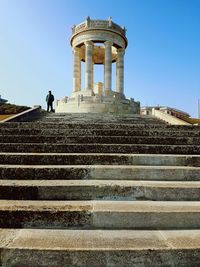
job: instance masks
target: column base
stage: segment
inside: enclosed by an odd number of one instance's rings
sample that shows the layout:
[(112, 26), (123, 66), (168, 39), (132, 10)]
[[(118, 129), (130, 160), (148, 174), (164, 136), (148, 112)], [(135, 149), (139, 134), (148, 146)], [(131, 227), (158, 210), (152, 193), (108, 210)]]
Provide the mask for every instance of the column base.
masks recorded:
[(115, 98), (118, 99), (126, 99), (125, 95), (121, 93), (117, 92), (115, 92)]
[(72, 92), (72, 93), (71, 97), (75, 97), (82, 94), (82, 93), (81, 89), (80, 91)]
[(84, 96), (94, 96), (94, 93), (92, 89), (87, 89), (89, 90), (84, 90), (83, 93)]
[(104, 95), (107, 96), (113, 96), (114, 94), (115, 93), (111, 90), (104, 90)]

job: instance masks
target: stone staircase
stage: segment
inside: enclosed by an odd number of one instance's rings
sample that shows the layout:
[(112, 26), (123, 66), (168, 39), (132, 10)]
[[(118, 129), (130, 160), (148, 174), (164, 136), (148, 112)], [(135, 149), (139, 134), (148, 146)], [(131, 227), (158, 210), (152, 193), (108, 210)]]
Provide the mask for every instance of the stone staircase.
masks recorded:
[(149, 116), (129, 115), (121, 116), (86, 114), (49, 114), (35, 122), (13, 122), (0, 124), (0, 248), (1, 258), (0, 267), (61, 267), (66, 266), (81, 267), (200, 267), (200, 126), (173, 126), (167, 125)]

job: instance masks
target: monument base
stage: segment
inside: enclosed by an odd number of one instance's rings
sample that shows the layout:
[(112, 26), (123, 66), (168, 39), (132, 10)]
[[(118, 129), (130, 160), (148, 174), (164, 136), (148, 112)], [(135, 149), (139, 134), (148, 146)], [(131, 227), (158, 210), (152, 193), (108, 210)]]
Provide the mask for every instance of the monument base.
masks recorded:
[(93, 96), (87, 96), (80, 94), (69, 98), (65, 97), (64, 99), (60, 100), (57, 101), (57, 106), (55, 110), (56, 113), (103, 113), (126, 114), (139, 114), (140, 112), (140, 102), (135, 102), (133, 98), (127, 99), (123, 96), (116, 94), (112, 96), (101, 96), (97, 95)]

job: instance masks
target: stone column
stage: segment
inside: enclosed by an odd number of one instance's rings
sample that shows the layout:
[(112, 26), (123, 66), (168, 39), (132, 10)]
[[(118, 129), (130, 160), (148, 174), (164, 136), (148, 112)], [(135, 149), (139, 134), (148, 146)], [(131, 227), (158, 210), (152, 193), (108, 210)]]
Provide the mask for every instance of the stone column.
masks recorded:
[(121, 94), (124, 95), (124, 49), (121, 48), (117, 50), (117, 54), (116, 69), (116, 92)]
[(92, 92), (94, 92), (94, 62), (92, 62), (92, 70), (93, 76), (92, 74), (92, 79), (91, 83), (92, 87), (91, 90), (92, 88)]
[(104, 71), (104, 88), (105, 92), (111, 91), (112, 83), (112, 43), (108, 41), (107, 41), (103, 44), (105, 44), (105, 54)]
[[(81, 60), (79, 57), (79, 89), (80, 87), (79, 91), (81, 91)], [(79, 56), (80, 54), (80, 49), (79, 51)]]
[(81, 66), (80, 55), (80, 51), (78, 47), (75, 47), (73, 50), (74, 59), (73, 60), (73, 92), (77, 92), (81, 90)]
[(93, 51), (93, 42), (91, 41), (86, 41), (85, 44), (85, 88), (86, 94), (91, 95), (93, 94), (93, 89), (92, 91), (93, 85), (93, 61), (92, 57)]

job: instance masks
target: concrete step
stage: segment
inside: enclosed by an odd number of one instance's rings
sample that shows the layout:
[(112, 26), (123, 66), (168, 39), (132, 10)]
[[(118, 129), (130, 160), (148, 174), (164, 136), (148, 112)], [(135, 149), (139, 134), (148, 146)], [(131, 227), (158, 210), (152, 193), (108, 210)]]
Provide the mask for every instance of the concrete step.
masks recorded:
[(90, 122), (84, 123), (79, 123), (73, 122), (75, 123), (68, 122), (70, 123), (62, 122), (43, 122), (37, 121), (39, 122), (16, 122), (2, 123), (0, 124), (0, 128), (1, 130), (6, 128), (17, 129), (15, 128), (21, 129), (19, 128), (28, 129), (32, 128), (37, 129), (52, 129), (56, 128), (63, 129), (102, 129), (106, 130), (111, 129), (117, 129), (136, 130), (140, 129), (141, 130), (157, 130), (161, 129), (179, 131), (191, 131), (195, 130), (196, 131), (200, 131), (200, 126), (196, 125), (178, 125), (156, 124), (144, 124), (122, 123), (97, 123), (99, 122), (94, 123)]
[(78, 143), (70, 144), (65, 144), (61, 143), (51, 144), (43, 143), (45, 144), (37, 143), (2, 143), (0, 147), (0, 152), (17, 152), (40, 153), (134, 153), (157, 154), (189, 154), (200, 155), (200, 145), (173, 145), (151, 144), (98, 144), (100, 143), (92, 144), (76, 144)]
[(146, 229), (151, 230), (174, 229), (196, 229), (200, 228), (200, 202), (186, 201), (180, 202), (170, 201), (85, 201), (62, 201), (8, 200), (0, 200), (0, 228), (53, 228), (57, 229), (62, 228), (97, 229)]
[(50, 129), (46, 128), (42, 129), (30, 128), (0, 128), (0, 135), (3, 136), (18, 135), (41, 136), (43, 139), (43, 136), (47, 136), (47, 138), (54, 138), (59, 140), (60, 136), (62, 136), (62, 138), (66, 137), (89, 136), (93, 136), (97, 137), (102, 136), (106, 137), (115, 136), (133, 137), (137, 136), (144, 137), (181, 137), (195, 137), (200, 138), (200, 131), (196, 130), (185, 130), (183, 131), (159, 129), (143, 129), (145, 130), (137, 129), (115, 129), (70, 129), (54, 128)]
[(115, 230), (71, 230), (27, 229), (0, 229), (0, 239), (4, 241), (1, 244), (1, 262), (2, 266), (7, 266), (12, 267), (17, 266), (24, 267), (33, 266), (64, 267), (112, 267), (110, 266), (120, 267), (124, 266), (129, 267), (194, 267), (198, 267), (200, 260), (200, 230), (175, 230), (171, 231), (123, 230), (119, 231)]
[(74, 119), (69, 120), (64, 118), (60, 119), (61, 118), (44, 118), (39, 122), (43, 122), (45, 123), (49, 122), (62, 123), (92, 123), (90, 122), (97, 123), (113, 123), (130, 124), (141, 124), (139, 125), (146, 124), (152, 124), (165, 125), (164, 121), (162, 121), (155, 119), (152, 118), (146, 119), (137, 118), (133, 119), (125, 119), (111, 120), (99, 119), (87, 118), (87, 120), (82, 118), (83, 119), (78, 119), (72, 120)]
[[(47, 113), (47, 116), (45, 117), (52, 117), (52, 118), (56, 117), (60, 117), (71, 118), (69, 117), (76, 118), (89, 117), (93, 118), (92, 117), (96, 119), (97, 118), (102, 118), (102, 113), (75, 113), (71, 112), (73, 113)], [(135, 118), (139, 117), (144, 118), (153, 118), (155, 117), (151, 115), (133, 114), (121, 114), (109, 113), (105, 113), (103, 117), (108, 118)]]
[(200, 155), (179, 155), (141, 154), (125, 154), (91, 153), (29, 153), (18, 153), (0, 152), (0, 164), (6, 164), (39, 165), (95, 165), (140, 165), (163, 166), (189, 166), (200, 167)]
[[(124, 128), (128, 130), (129, 129), (136, 129), (141, 127), (143, 129), (150, 129), (154, 128), (159, 129), (165, 128), (170, 129), (175, 129), (177, 128), (171, 125), (162, 124), (158, 124), (132, 123), (128, 121), (126, 123), (122, 122), (90, 122), (92, 121), (84, 122), (73, 122), (53, 121), (48, 121), (26, 122), (12, 122), (0, 124), (0, 129), (7, 128), (33, 128), (42, 129), (46, 128), (51, 129), (53, 125), (55, 128), (70, 129), (119, 129)], [(190, 130), (195, 127), (191, 126), (183, 127), (178, 126), (179, 131), (181, 129), (189, 128)], [(198, 125), (197, 127), (196, 125), (195, 129), (199, 129)]]
[(155, 136), (157, 137), (149, 136), (122, 136), (68, 136), (58, 135), (60, 136), (55, 135), (55, 136), (51, 135), (47, 136), (43, 135), (18, 135), (12, 134), (14, 135), (0, 135), (0, 143), (57, 143), (65, 143), (63, 144), (73, 143), (86, 144), (84, 143), (113, 144), (149, 144), (182, 145), (180, 144), (189, 145), (200, 145), (200, 137), (167, 137)]
[(173, 181), (168, 182), (162, 181), (131, 181), (125, 180), (121, 181), (117, 180), (0, 180), (0, 199), (25, 200), (125, 200), (133, 201), (140, 200), (169, 201), (200, 201), (200, 182), (194, 182), (181, 181), (177, 182)]
[(57, 121), (68, 122), (94, 122), (104, 122), (102, 123), (109, 122), (113, 122), (117, 123), (124, 122), (130, 122), (134, 123), (135, 122), (146, 123), (150, 122), (157, 123), (161, 123), (163, 124), (164, 122), (158, 119), (153, 116), (143, 116), (139, 115), (135, 116), (136, 115), (127, 116), (121, 115), (123, 116), (116, 116), (104, 114), (103, 116), (98, 114), (95, 114), (95, 116), (91, 116), (90, 114), (86, 113), (87, 114), (75, 115), (77, 114), (65, 115), (54, 114), (52, 115), (46, 115), (48, 116), (42, 118), (42, 121), (54, 121), (59, 122)]
[(200, 181), (200, 167), (167, 166), (142, 166), (144, 165), (137, 166), (115, 165), (8, 165), (4, 164), (0, 166), (0, 180), (45, 180), (72, 180), (83, 179), (106, 180), (143, 180), (166, 181)]
[(89, 112), (84, 114), (81, 115), (83, 116), (77, 116), (73, 114), (71, 115), (73, 116), (62, 116), (58, 115), (48, 116), (48, 115), (42, 118), (42, 120), (51, 120), (74, 121), (89, 121), (87, 120), (101, 121), (105, 122), (106, 121), (113, 121), (117, 122), (122, 121), (132, 121), (136, 120), (145, 121), (157, 121), (159, 122), (160, 120), (153, 116), (140, 116), (142, 115), (136, 116), (106, 116), (106, 114), (94, 116), (90, 116)]

